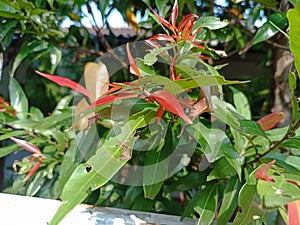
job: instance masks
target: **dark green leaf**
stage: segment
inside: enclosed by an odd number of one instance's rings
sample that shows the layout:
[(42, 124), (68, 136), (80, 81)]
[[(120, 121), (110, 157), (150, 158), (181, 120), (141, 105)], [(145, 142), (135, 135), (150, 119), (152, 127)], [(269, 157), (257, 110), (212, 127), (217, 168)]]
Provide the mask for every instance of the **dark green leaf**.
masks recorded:
[(48, 48), (48, 42), (47, 42), (43, 40), (33, 40), (33, 41), (28, 43), (24, 43), (24, 44), (19, 52), (16, 57), (14, 61), (11, 73), (13, 76), (15, 72), (18, 67), (23, 60), (31, 54), (34, 53), (44, 50)]
[(248, 120), (240, 120), (240, 126), (239, 131), (242, 133), (246, 134), (262, 136), (266, 138), (267, 138), (266, 134), (265, 133), (262, 129), (260, 125), (254, 121)]
[(154, 200), (147, 199), (142, 196), (144, 195), (140, 195), (135, 201), (131, 209), (134, 210), (140, 211), (144, 211), (148, 212), (152, 210), (154, 206), (155, 202)]
[(9, 32), (15, 28), (18, 22), (18, 21), (13, 20), (13, 21), (8, 22), (1, 25), (0, 32), (0, 43), (3, 43), (3, 41), (6, 36)]
[(228, 162), (225, 158), (222, 158), (218, 160), (214, 163), (214, 166), (212, 172), (208, 175), (207, 180), (208, 181), (215, 180), (213, 179), (229, 178), (235, 175), (236, 175), (236, 171), (233, 168)]
[(199, 172), (194, 171), (190, 171), (186, 176), (181, 177), (176, 180), (175, 180), (168, 186), (167, 187), (167, 192), (181, 191), (185, 191), (190, 190), (197, 187), (206, 182), (206, 178), (208, 174), (207, 170)]
[(269, 39), (275, 35), (278, 31), (278, 29), (272, 24), (274, 24), (281, 29), (283, 29), (286, 25), (287, 27), (287, 18), (285, 14), (283, 13), (275, 13), (270, 16), (268, 21), (262, 25), (263, 26), (259, 28), (251, 44), (251, 46), (252, 46), (258, 43)]

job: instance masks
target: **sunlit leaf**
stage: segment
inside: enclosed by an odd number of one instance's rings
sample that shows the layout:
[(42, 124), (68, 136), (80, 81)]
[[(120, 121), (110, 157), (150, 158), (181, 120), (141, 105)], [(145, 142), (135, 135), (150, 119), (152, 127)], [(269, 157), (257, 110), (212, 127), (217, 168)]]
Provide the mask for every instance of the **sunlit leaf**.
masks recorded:
[(89, 62), (85, 64), (84, 72), (85, 86), (86, 88), (92, 96), (91, 102), (95, 101), (97, 99), (103, 95), (108, 91), (109, 85), (109, 75), (106, 67), (104, 63), (100, 62), (96, 63), (97, 62)]
[(289, 25), (290, 41), (290, 46), (291, 50), (294, 55), (294, 63), (299, 75), (300, 71), (300, 48), (299, 41), (300, 29), (299, 31), (300, 23), (300, 4), (298, 0), (296, 3), (296, 7), (288, 10), (287, 17), (289, 21)]
[(244, 93), (243, 93), (235, 88), (231, 86), (230, 87), (230, 88), (233, 93), (233, 98), (234, 104), (236, 108), (238, 113), (244, 117), (245, 119), (250, 120), (251, 118), (251, 111), (249, 102), (247, 98)]
[(211, 16), (205, 16), (203, 17), (202, 17), (198, 20), (195, 23), (193, 29), (195, 30), (201, 27), (204, 27), (209, 29), (212, 30), (220, 29), (227, 26), (229, 23), (229, 22), (225, 20), (221, 21), (220, 18), (215, 17)]

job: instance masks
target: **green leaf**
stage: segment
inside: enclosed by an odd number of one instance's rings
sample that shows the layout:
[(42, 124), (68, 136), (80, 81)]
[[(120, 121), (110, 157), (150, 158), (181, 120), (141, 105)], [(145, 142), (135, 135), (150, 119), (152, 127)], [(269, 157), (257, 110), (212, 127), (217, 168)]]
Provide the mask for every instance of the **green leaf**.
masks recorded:
[(238, 204), (238, 193), (241, 187), (241, 183), (238, 181), (236, 177), (231, 177), (227, 186), (224, 192), (224, 195), (222, 200), (222, 204), (219, 211), (217, 221), (217, 225), (226, 225), (229, 220), (232, 216)]
[(222, 137), (224, 137), (224, 133), (220, 130), (214, 129), (209, 129), (206, 127), (201, 123), (197, 123), (187, 127), (185, 128), (200, 145), (202, 150), (206, 157), (209, 162), (213, 162), (225, 155), (222, 153), (221, 149), (222, 141)]
[(189, 200), (185, 208), (183, 213), (182, 214), (181, 219), (183, 219), (187, 217), (192, 217), (194, 214), (194, 208), (201, 197), (203, 193), (203, 191), (200, 187), (199, 189), (194, 195), (190, 201)]
[(274, 174), (273, 178), (276, 182), (270, 182), (263, 180), (259, 179), (258, 182), (257, 186), (257, 190), (259, 194), (263, 200), (264, 206), (268, 208), (276, 208), (280, 206), (281, 205), (285, 205), (290, 202), (300, 199), (300, 190), (297, 185), (296, 185), (286, 180), (290, 180), (294, 181), (295, 179), (293, 178), (297, 178), (296, 182), (299, 182), (299, 179), (297, 175), (291, 176), (287, 173), (286, 172), (286, 176), (275, 176)]
[(263, 216), (265, 212), (260, 208), (259, 203), (256, 202), (257, 195), (256, 190), (256, 185), (251, 185), (246, 183), (241, 189), (239, 193), (239, 199), (238, 201), (241, 208), (241, 212), (238, 212), (238, 213), (233, 222), (232, 225), (247, 225)]
[(208, 181), (209, 181), (217, 179), (225, 178), (229, 178), (235, 175), (236, 175), (236, 171), (233, 168), (228, 162), (225, 158), (222, 158), (218, 160), (214, 163), (213, 171), (212, 169), (211, 173), (208, 175), (207, 180)]
[(28, 43), (24, 43), (16, 57), (14, 61), (13, 66), (11, 71), (11, 75), (13, 76), (16, 70), (22, 61), (31, 54), (34, 53), (44, 50), (46, 50), (48, 47), (48, 42), (47, 42), (43, 40), (33, 40), (33, 41)]
[(244, 82), (238, 81), (232, 81), (224, 80), (226, 79), (222, 76), (195, 76), (197, 77), (193, 77), (177, 80), (176, 80), (171, 83), (166, 84), (165, 89), (169, 90), (172, 94), (172, 92), (176, 95), (177, 95), (183, 92), (192, 88), (195, 88), (207, 86), (223, 85), (234, 84), (240, 84)]
[(291, 138), (283, 142), (280, 146), (281, 147), (285, 147), (299, 149), (300, 143), (300, 138), (298, 137), (295, 137)]
[(265, 133), (262, 129), (260, 125), (254, 121), (248, 120), (240, 120), (240, 126), (239, 131), (242, 133), (246, 134), (262, 136), (266, 138), (268, 138)]
[(240, 124), (237, 117), (236, 119), (236, 115), (234, 115), (232, 110), (230, 109), (228, 104), (217, 97), (213, 95), (211, 99), (214, 106), (214, 108), (212, 114), (214, 116), (218, 119), (224, 122), (234, 129), (237, 130), (239, 129), (240, 125)]
[(158, 57), (157, 59), (158, 55), (159, 55), (165, 51), (173, 48), (176, 45), (171, 44), (167, 44), (165, 47), (157, 48), (152, 49), (149, 53), (144, 56), (144, 64), (148, 66), (152, 66), (156, 61), (157, 63)]
[(63, 160), (60, 167), (60, 172), (58, 180), (59, 186), (59, 192), (61, 193), (65, 184), (72, 174), (76, 168), (79, 164), (79, 162), (76, 162), (77, 144), (73, 139), (70, 143), (70, 146), (66, 152), (63, 158)]
[(205, 184), (208, 173), (208, 171), (206, 170), (204, 171), (199, 172), (197, 171), (191, 171), (185, 176), (179, 178), (173, 181), (170, 184), (167, 188), (166, 192), (183, 191), (191, 190), (191, 189), (199, 187), (201, 184)]
[(94, 170), (86, 163), (79, 165), (73, 173), (70, 178), (65, 185), (62, 194), (62, 203), (53, 217), (49, 224), (50, 225), (58, 225), (63, 218), (77, 205), (83, 201), (89, 194), (92, 191), (100, 187), (105, 184), (108, 180), (104, 177), (99, 174)]
[(195, 23), (193, 27), (193, 30), (195, 30), (201, 27), (204, 27), (209, 29), (212, 30), (220, 29), (225, 27), (230, 23), (226, 20), (221, 21), (220, 18), (211, 16), (204, 16), (195, 22)]
[(250, 105), (247, 98), (244, 93), (243, 93), (235, 88), (231, 86), (229, 87), (233, 93), (233, 99), (235, 107), (236, 108), (238, 113), (244, 117), (245, 119), (250, 120), (251, 118), (251, 112)]
[(8, 22), (3, 24), (1, 24), (0, 33), (0, 43), (3, 43), (3, 41), (7, 34), (12, 30), (14, 30), (18, 22), (18, 21), (13, 20), (13, 21)]
[(270, 16), (268, 21), (261, 26), (258, 30), (253, 40), (252, 41), (251, 46), (255, 45), (256, 44), (267, 40), (274, 36), (278, 31), (278, 29), (272, 24), (275, 24), (278, 28), (282, 29), (286, 26), (288, 22), (285, 13), (275, 13)]
[(2, 11), (0, 11), (0, 17), (6, 18), (9, 19), (15, 19), (20, 20), (25, 18), (23, 16), (19, 14), (13, 13)]
[(289, 72), (289, 84), (290, 90), (291, 92), (295, 90), (297, 85), (297, 80), (296, 76), (294, 72)]
[(300, 45), (299, 41), (300, 31), (299, 29), (300, 25), (300, 4), (298, 0), (296, 3), (296, 7), (293, 9), (289, 9), (287, 13), (287, 17), (289, 22), (290, 36), (290, 48), (292, 52), (294, 55), (294, 62), (297, 72), (298, 70), (298, 75), (299, 77), (300, 69)]
[(150, 199), (146, 199), (142, 196), (144, 195), (140, 195), (135, 201), (131, 209), (133, 210), (140, 211), (144, 211), (148, 212), (152, 210), (154, 206), (155, 202), (155, 201)]
[(300, 158), (300, 157), (289, 155), (283, 154), (279, 152), (272, 152), (263, 157), (265, 158), (263, 159), (271, 159), (271, 160), (275, 159), (277, 164), (287, 169), (294, 171), (300, 171), (300, 166), (298, 162)]
[(197, 223), (197, 225), (207, 225), (211, 224), (214, 218), (217, 204), (217, 199), (216, 184), (211, 184), (207, 185), (202, 194), (199, 200), (196, 204), (194, 208), (194, 210), (198, 213), (200, 218), (199, 219)]
[[(152, 150), (147, 150), (146, 157), (144, 162), (143, 181), (144, 196), (147, 198), (154, 199), (159, 192), (165, 179), (168, 178), (169, 168), (168, 166), (170, 158), (168, 157), (172, 152), (172, 127), (168, 127), (167, 132), (161, 129), (164, 128), (158, 125), (158, 134), (156, 134), (160, 142), (158, 147)], [(151, 128), (154, 129), (156, 128)]]
[(21, 119), (25, 119), (27, 118), (28, 108), (28, 101), (26, 96), (23, 90), (18, 82), (15, 78), (11, 77), (9, 85), (10, 101), (11, 106), (17, 111), (17, 118)]
[(28, 132), (23, 130), (15, 130), (13, 131), (12, 131), (2, 135), (0, 135), (0, 141), (7, 139), (11, 137), (16, 137), (28, 134)]
[(88, 164), (98, 173), (102, 176), (107, 178), (108, 180), (112, 178), (119, 169), (131, 158), (131, 154), (132, 148), (136, 139), (134, 136), (137, 130), (138, 129), (145, 126), (149, 123), (151, 119), (155, 117), (156, 112), (150, 110), (137, 113), (130, 117), (128, 121), (122, 122), (117, 123), (107, 136), (105, 140), (102, 144), (97, 151), (95, 155), (88, 160)]
[(31, 106), (29, 115), (31, 119), (31, 120), (35, 121), (39, 121), (43, 119), (44, 117), (44, 116), (40, 109), (36, 107), (32, 107)]
[(136, 60), (137, 66), (141, 74), (141, 77), (153, 76), (156, 75), (156, 72), (154, 68), (152, 67), (154, 66), (149, 66), (145, 64), (143, 59), (137, 58)]
[(51, 45), (50, 45), (48, 50), (50, 51), (50, 60), (51, 66), (50, 73), (54, 73), (55, 70), (59, 64), (62, 58), (62, 53), (61, 49), (55, 46)]

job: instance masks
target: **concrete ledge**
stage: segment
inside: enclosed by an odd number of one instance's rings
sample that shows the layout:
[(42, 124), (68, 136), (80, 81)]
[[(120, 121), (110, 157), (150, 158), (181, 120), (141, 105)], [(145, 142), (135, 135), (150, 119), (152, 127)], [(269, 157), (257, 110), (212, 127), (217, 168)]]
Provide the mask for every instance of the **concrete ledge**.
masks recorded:
[[(61, 225), (195, 225), (198, 220), (187, 218), (180, 222), (180, 216), (173, 216), (161, 214), (141, 212), (121, 209), (101, 207), (95, 207), (88, 205), (80, 204), (70, 212), (60, 224)], [(60, 201), (31, 197), (7, 194), (0, 193), (0, 225), (16, 225), (20, 224), (25, 225), (47, 225), (61, 203)]]

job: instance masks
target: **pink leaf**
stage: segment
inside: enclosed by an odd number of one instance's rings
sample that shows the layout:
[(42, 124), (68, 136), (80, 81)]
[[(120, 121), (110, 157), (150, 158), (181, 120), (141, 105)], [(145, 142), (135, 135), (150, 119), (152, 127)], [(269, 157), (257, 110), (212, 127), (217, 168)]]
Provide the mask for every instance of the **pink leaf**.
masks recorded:
[(92, 108), (105, 104), (113, 102), (119, 100), (123, 99), (134, 98), (138, 97), (138, 94), (132, 93), (128, 93), (122, 92), (124, 93), (114, 94), (116, 95), (111, 95), (100, 98), (95, 102), (88, 107), (88, 109)]
[(154, 40), (168, 41), (174, 43), (175, 43), (175, 41), (172, 37), (165, 34), (157, 34), (147, 40), (151, 41)]
[(179, 101), (172, 95), (166, 90), (161, 90), (150, 94), (150, 97), (153, 97), (160, 105), (164, 107), (171, 112), (179, 116), (185, 121), (189, 124), (191, 124), (193, 123), (190, 118), (186, 115)]
[(129, 43), (127, 43), (126, 48), (129, 61), (131, 67), (134, 71), (138, 77), (139, 81), (141, 77), (140, 71), (138, 69), (134, 59), (130, 51), (129, 47)]
[(179, 1), (175, 0), (175, 2), (173, 6), (172, 13), (171, 11), (170, 18), (171, 23), (175, 29), (176, 27), (176, 23), (178, 15), (178, 2)]
[(61, 86), (63, 86), (71, 88), (71, 89), (76, 91), (86, 96), (91, 99), (92, 99), (92, 95), (90, 94), (88, 90), (81, 85), (76, 82), (73, 81), (67, 78), (62, 77), (60, 76), (47, 74), (42, 72), (37, 71), (35, 72), (42, 76), (52, 81)]
[(288, 219), (289, 225), (300, 225), (300, 200), (296, 200), (298, 201), (295, 201), (288, 203)]
[(274, 160), (270, 162), (264, 166), (260, 168), (256, 171), (256, 178), (259, 179), (265, 180), (270, 182), (274, 182), (274, 180), (272, 176), (268, 176), (267, 173), (268, 171), (271, 167), (273, 165), (276, 163), (276, 160)]
[(42, 155), (40, 149), (38, 147), (31, 143), (17, 138), (11, 137), (10, 139), (20, 146), (24, 148), (26, 150), (32, 153), (33, 154)]
[(282, 112), (278, 113), (274, 112), (274, 113), (269, 114), (263, 117), (257, 121), (258, 125), (259, 123), (260, 125), (264, 131), (272, 129), (277, 124), (284, 118), (284, 113)]
[(31, 169), (26, 176), (24, 180), (25, 181), (27, 181), (39, 168), (42, 162), (42, 158), (40, 158), (42, 157), (38, 158), (38, 160)]

